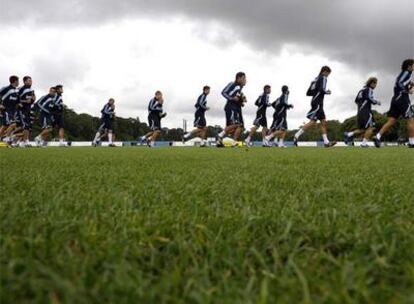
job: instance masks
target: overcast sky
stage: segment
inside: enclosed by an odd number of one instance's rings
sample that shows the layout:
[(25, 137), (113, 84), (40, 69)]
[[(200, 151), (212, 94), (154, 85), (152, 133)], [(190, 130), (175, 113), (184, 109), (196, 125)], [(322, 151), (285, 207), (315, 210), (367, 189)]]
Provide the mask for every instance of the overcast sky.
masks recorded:
[(342, 120), (355, 114), (354, 98), (368, 76), (377, 76), (380, 82), (375, 96), (383, 102), (380, 111), (386, 111), (389, 105), (394, 80), (400, 70), (401, 61), (414, 56), (414, 0), (285, 0), (197, 0), (89, 0), (85, 1), (73, 0), (0, 0), (0, 86), (6, 85), (11, 74), (32, 75), (38, 96), (45, 93), (49, 86), (61, 83), (65, 86), (65, 103), (78, 112), (85, 112), (96, 116), (109, 97), (115, 97), (118, 116), (137, 117), (146, 122), (148, 102), (156, 90), (163, 90), (165, 97), (165, 110), (169, 115), (164, 121), (164, 126), (175, 127), (182, 126), (182, 119), (193, 120), (194, 104), (203, 86), (207, 84), (212, 87), (212, 93), (208, 100), (211, 111), (206, 114), (209, 125), (224, 124), (223, 99), (220, 92), (239, 70), (246, 72), (248, 80), (245, 90), (249, 103), (244, 110), (247, 127), (252, 123), (255, 113), (254, 101), (260, 95), (264, 84), (272, 85), (272, 100), (280, 96), (280, 87), (286, 83), (291, 89), (290, 101), (296, 108), (288, 114), (290, 128), (297, 128), (304, 120), (310, 101), (304, 94), (310, 82), (318, 73), (321, 65), (330, 65), (333, 70), (327, 85), (334, 93), (326, 99), (327, 118)]

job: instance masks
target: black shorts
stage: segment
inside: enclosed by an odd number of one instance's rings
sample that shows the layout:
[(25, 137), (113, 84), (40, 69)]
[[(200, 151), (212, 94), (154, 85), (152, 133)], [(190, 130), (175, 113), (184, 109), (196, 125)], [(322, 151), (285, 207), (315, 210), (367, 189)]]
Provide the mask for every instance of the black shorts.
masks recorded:
[(197, 128), (202, 128), (206, 127), (207, 123), (206, 122), (205, 113), (200, 112), (196, 112), (195, 114), (194, 127)]
[(286, 117), (282, 116), (274, 116), (274, 119), (271, 127), (272, 131), (283, 130), (287, 130), (288, 128)]
[(4, 110), (2, 113), (2, 125), (4, 126), (8, 126), (16, 122), (16, 111), (12, 110)]
[(160, 114), (149, 114), (148, 118), (148, 122), (150, 129), (154, 131), (157, 130), (161, 130), (161, 119), (159, 115)]
[(240, 116), (241, 112), (237, 106), (230, 104), (226, 104), (225, 109), (226, 120), (226, 124), (227, 126), (239, 124), (242, 124), (242, 116)]
[(256, 118), (253, 123), (254, 126), (258, 128), (261, 126), (264, 128), (267, 128), (268, 124), (267, 123), (267, 119), (265, 114), (257, 114)]
[(102, 116), (100, 123), (100, 125), (98, 129), (98, 132), (103, 133), (107, 131), (111, 131), (113, 130), (113, 126), (112, 124), (113, 122), (111, 118), (103, 117)]
[(52, 118), (52, 114), (41, 111), (40, 114), (40, 124), (42, 129), (47, 129), (52, 127), (52, 122), (53, 124)]
[(311, 105), (311, 109), (307, 114), (307, 118), (311, 120), (317, 121), (318, 120), (325, 120), (326, 118), (326, 117), (322, 104), (316, 101), (312, 101)]
[(364, 112), (366, 113), (358, 113), (357, 117), (358, 127), (360, 129), (365, 130), (367, 129), (375, 126), (375, 122), (373, 116), (373, 114), (369, 112)]
[(392, 98), (390, 109), (388, 113), (388, 117), (398, 119), (401, 117), (405, 119), (409, 119), (413, 117), (413, 109), (411, 108), (411, 104), (410, 99), (408, 94), (404, 93), (401, 94)]
[(53, 127), (57, 128), (59, 129), (64, 128), (64, 118), (63, 113), (54, 113), (53, 116)]

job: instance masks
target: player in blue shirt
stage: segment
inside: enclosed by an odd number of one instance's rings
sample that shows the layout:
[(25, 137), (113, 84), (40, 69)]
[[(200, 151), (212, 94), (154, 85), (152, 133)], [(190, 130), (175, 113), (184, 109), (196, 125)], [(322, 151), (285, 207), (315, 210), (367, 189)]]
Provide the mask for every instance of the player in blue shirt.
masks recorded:
[(394, 95), (392, 98), (390, 109), (388, 113), (388, 120), (374, 138), (374, 143), (377, 148), (381, 148), (381, 137), (397, 122), (399, 118), (407, 119), (407, 128), (409, 140), (408, 147), (410, 148), (414, 148), (414, 120), (413, 111), (409, 94), (410, 95), (414, 93), (414, 83), (411, 79), (414, 68), (414, 59), (406, 59), (402, 64), (401, 71), (396, 80), (394, 88)]
[(202, 140), (201, 147), (206, 147), (207, 141), (207, 124), (205, 116), (205, 112), (209, 110), (209, 108), (207, 105), (207, 97), (210, 93), (210, 86), (204, 86), (203, 93), (199, 96), (195, 105), (196, 110), (195, 113), (194, 125), (195, 129), (188, 133), (183, 136), (183, 141), (187, 141), (194, 136), (200, 136)]
[(373, 92), (377, 85), (379, 81), (374, 77), (370, 77), (367, 81), (364, 87), (359, 91), (355, 101), (357, 105), (358, 109), (357, 115), (358, 129), (350, 132), (345, 132), (345, 138), (344, 140), (346, 144), (353, 141), (353, 137), (357, 135), (363, 134), (363, 141), (361, 147), (365, 148), (369, 147), (368, 142), (372, 135), (374, 129), (375, 123), (372, 111), (372, 105), (381, 105), (381, 103), (374, 98)]

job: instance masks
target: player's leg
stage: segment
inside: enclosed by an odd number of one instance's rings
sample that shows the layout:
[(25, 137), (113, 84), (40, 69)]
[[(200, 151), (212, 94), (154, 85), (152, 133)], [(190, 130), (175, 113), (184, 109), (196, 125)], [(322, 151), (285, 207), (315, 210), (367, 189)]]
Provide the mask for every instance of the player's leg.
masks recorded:
[(414, 148), (414, 118), (412, 117), (407, 120), (407, 131), (409, 139), (409, 142), (408, 147), (410, 148)]
[(322, 137), (324, 142), (324, 146), (328, 148), (333, 146), (337, 144), (336, 143), (335, 141), (331, 142), (328, 138), (327, 126), (327, 122), (326, 119), (321, 119), (321, 123), (320, 126)]
[(249, 146), (251, 144), (251, 140), (254, 135), (257, 131), (257, 130), (259, 127), (256, 123), (256, 119), (252, 128), (251, 128), (249, 133), (245, 140), (246, 145)]

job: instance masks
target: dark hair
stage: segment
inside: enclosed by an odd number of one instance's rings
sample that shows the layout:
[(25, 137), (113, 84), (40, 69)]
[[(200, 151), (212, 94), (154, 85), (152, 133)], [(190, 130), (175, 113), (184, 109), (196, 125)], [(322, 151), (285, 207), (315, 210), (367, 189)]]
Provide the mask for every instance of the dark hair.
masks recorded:
[(108, 102), (112, 102), (111, 101), (115, 102), (114, 98), (109, 98)]
[(366, 86), (369, 86), (367, 87), (371, 86), (372, 83), (377, 83), (378, 81), (379, 80), (375, 77), (370, 77), (366, 82)]
[(210, 87), (206, 85), (206, 86), (203, 87), (203, 91), (209, 90), (210, 88)]
[(265, 92), (266, 89), (270, 89), (272, 87), (269, 85), (265, 85), (263, 89)]
[(52, 90), (56, 91), (56, 87), (50, 87), (49, 91), (50, 90)]
[(158, 90), (158, 91), (155, 92), (155, 95), (162, 94), (162, 92)]
[(287, 92), (289, 88), (287, 87), (289, 86), (286, 85), (282, 86), (282, 92), (285, 93)]
[(246, 76), (244, 72), (238, 72), (236, 75), (236, 81), (238, 79)]
[(325, 72), (331, 73), (331, 68), (328, 66), (323, 66), (321, 69), (320, 74), (324, 73)]
[(414, 64), (414, 59), (407, 59), (403, 61), (401, 68), (404, 71), (408, 69), (408, 68)]
[(29, 76), (24, 76), (23, 79), (24, 83), (25, 82), (30, 79), (32, 78)]
[(11, 84), (19, 80), (19, 77), (14, 75), (12, 76), (10, 76), (9, 79), (10, 84)]
[(57, 90), (63, 88), (63, 85), (59, 84), (55, 86), (56, 91)]

